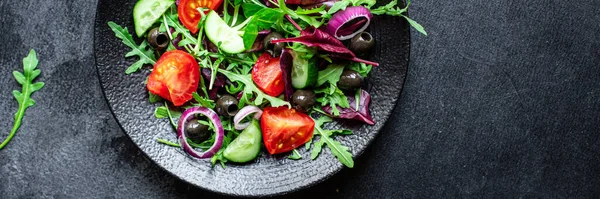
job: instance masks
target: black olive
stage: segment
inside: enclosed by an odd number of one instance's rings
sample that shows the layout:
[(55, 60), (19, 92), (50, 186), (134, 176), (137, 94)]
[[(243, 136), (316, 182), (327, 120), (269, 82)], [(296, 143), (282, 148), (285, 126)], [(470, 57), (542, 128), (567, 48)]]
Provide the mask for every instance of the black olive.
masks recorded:
[(237, 115), (238, 109), (238, 100), (234, 97), (230, 95), (222, 95), (217, 101), (216, 106), (216, 110), (220, 115), (225, 116), (235, 116), (236, 113)]
[(285, 46), (285, 44), (286, 43), (282, 42), (275, 44), (271, 44), (271, 40), (279, 39), (283, 39), (283, 36), (280, 34), (276, 32), (271, 32), (271, 33), (267, 35), (263, 41), (263, 48), (264, 48), (266, 52), (270, 53), (273, 57), (278, 57)]
[(207, 125), (201, 124), (199, 123), (197, 119), (192, 119), (187, 122), (184, 131), (186, 134), (187, 138), (191, 139), (193, 142), (197, 143), (201, 143), (201, 142), (210, 138), (211, 134), (209, 131), (209, 127)]
[(147, 35), (147, 40), (152, 47), (158, 50), (160, 50), (165, 49), (170, 41), (168, 36), (166, 33), (162, 32), (160, 32), (158, 27), (157, 27), (150, 30)]
[(346, 90), (354, 90), (360, 87), (361, 87), (363, 81), (363, 77), (357, 72), (353, 70), (344, 70), (337, 84), (339, 88)]
[(353, 52), (357, 54), (368, 54), (370, 51), (374, 44), (374, 39), (370, 33), (366, 32), (361, 32), (353, 37), (350, 42), (349, 49)]
[(313, 91), (309, 90), (298, 90), (296, 91), (295, 91), (292, 97), (292, 101), (295, 105), (296, 109), (300, 110), (305, 112), (313, 106), (315, 102), (315, 94)]

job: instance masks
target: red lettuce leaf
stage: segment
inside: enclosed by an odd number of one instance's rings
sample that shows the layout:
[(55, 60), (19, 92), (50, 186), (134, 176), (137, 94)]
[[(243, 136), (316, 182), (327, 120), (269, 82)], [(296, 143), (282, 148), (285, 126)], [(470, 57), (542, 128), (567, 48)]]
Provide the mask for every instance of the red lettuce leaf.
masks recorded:
[(212, 73), (211, 69), (207, 68), (202, 68), (201, 72), (205, 82), (206, 88), (209, 94), (208, 98), (212, 100), (216, 100), (218, 98), (217, 94), (219, 89), (225, 86), (227, 79), (225, 76), (219, 73), (216, 77), (214, 82), (213, 87), (210, 91), (208, 88), (208, 82), (210, 82), (211, 77)]
[(340, 111), (340, 116), (333, 116), (332, 111), (332, 107), (328, 106), (321, 108), (332, 117), (347, 119), (357, 120), (365, 122), (366, 124), (373, 125), (376, 123), (372, 118), (369, 113), (369, 106), (371, 97), (369, 93), (361, 89), (360, 93), (359, 110), (356, 110), (356, 100), (354, 96), (346, 96), (350, 105), (350, 108), (341, 108), (337, 107)]
[(292, 42), (301, 43), (309, 47), (316, 47), (320, 50), (326, 52), (330, 57), (335, 58), (345, 59), (368, 64), (375, 66), (378, 66), (378, 63), (364, 60), (357, 58), (355, 54), (351, 51), (340, 41), (331, 35), (321, 30), (310, 27), (302, 31), (299, 37), (274, 40), (271, 41), (272, 44), (283, 42)]
[(293, 58), (292, 54), (291, 49), (285, 48), (282, 52), (280, 58), (280, 67), (282, 71), (283, 75), (284, 89), (284, 99), (289, 102), (292, 98), (294, 91), (292, 86), (291, 73), (292, 68), (293, 64)]

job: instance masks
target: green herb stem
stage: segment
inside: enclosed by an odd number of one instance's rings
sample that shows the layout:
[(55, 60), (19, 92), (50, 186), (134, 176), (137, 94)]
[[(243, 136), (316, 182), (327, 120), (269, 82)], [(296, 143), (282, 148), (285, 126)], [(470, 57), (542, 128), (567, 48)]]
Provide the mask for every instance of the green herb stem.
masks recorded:
[[(25, 112), (26, 108), (21, 106), (20, 106), (16, 114), (15, 119), (15, 123), (10, 133), (6, 139), (0, 144), (0, 150), (9, 143), (16, 133), (19, 128), (20, 128), (21, 122)], [(29, 99), (28, 95), (25, 99), (28, 100), (30, 100)]]
[(180, 147), (180, 145), (176, 143), (172, 142), (169, 141), (164, 139), (158, 138), (157, 137), (157, 142), (159, 142), (159, 143), (174, 147)]
[(164, 104), (167, 109), (167, 114), (170, 122), (174, 129), (177, 130), (177, 125), (174, 121), (169, 107), (166, 101), (165, 100)]

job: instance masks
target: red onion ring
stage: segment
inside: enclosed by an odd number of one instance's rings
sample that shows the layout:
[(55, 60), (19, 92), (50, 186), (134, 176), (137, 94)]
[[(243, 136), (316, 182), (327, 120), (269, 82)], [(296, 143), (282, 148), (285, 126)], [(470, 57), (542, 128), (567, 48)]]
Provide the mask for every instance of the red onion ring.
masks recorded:
[[(372, 15), (368, 9), (362, 6), (355, 6), (353, 7), (348, 7), (344, 10), (339, 11), (334, 14), (331, 18), (325, 29), (326, 32), (332, 35), (339, 40), (345, 40), (349, 39), (353, 37), (357, 34), (365, 30), (369, 26)], [(337, 34), (340, 28), (344, 26), (345, 24), (350, 22), (357, 18), (362, 18), (360, 17), (367, 19), (363, 26), (359, 28), (351, 34), (347, 35), (339, 35)], [(348, 24), (351, 25), (353, 24)]]
[[(180, 144), (183, 150), (190, 155), (194, 157), (202, 159), (211, 157), (218, 152), (222, 145), (224, 134), (224, 130), (220, 119), (217, 114), (212, 110), (208, 108), (204, 107), (194, 107), (188, 109), (184, 111), (178, 123), (177, 131), (177, 135)], [(213, 124), (216, 131), (215, 141), (213, 145), (207, 150), (203, 152), (196, 151), (190, 146), (187, 140), (185, 133), (185, 126), (188, 121), (193, 118), (195, 114), (201, 114), (207, 117)]]
[(241, 123), (240, 123), (244, 118), (251, 114), (255, 113), (253, 117), (253, 118), (259, 120), (262, 114), (262, 110), (255, 106), (249, 105), (247, 106), (246, 106), (240, 110), (238, 112), (233, 118), (234, 122), (234, 128), (237, 130), (242, 130), (249, 126), (251, 122)]

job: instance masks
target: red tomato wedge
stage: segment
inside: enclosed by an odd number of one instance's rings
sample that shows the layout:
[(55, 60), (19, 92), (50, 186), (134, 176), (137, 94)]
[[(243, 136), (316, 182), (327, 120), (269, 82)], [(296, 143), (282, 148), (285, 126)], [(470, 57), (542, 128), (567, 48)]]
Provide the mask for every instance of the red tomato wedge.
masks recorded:
[(152, 93), (158, 95), (164, 99), (171, 101), (176, 106), (181, 106), (192, 98), (192, 93), (197, 90), (200, 76), (199, 66), (194, 57), (186, 52), (178, 50), (165, 52), (156, 63), (153, 70), (149, 76), (147, 83), (147, 89)]
[(268, 107), (263, 109), (263, 113), (260, 120), (262, 133), (263, 137), (263, 141), (269, 153), (274, 154), (288, 152), (308, 142), (312, 137), (315, 124), (311, 117), (294, 109), (289, 109), (286, 107)]
[(267, 94), (275, 97), (280, 95), (284, 90), (283, 73), (280, 67), (280, 59), (278, 58), (271, 57), (271, 55), (267, 53), (263, 53), (258, 59), (252, 70), (252, 78), (257, 87)]
[[(198, 24), (200, 21), (201, 14), (199, 13), (198, 8), (202, 7), (203, 8), (207, 8), (211, 10), (214, 10), (220, 6), (223, 0), (181, 0), (178, 6), (178, 16), (181, 22), (186, 28), (190, 30), (191, 33), (195, 34), (199, 31)], [(205, 12), (206, 15), (209, 12)]]

